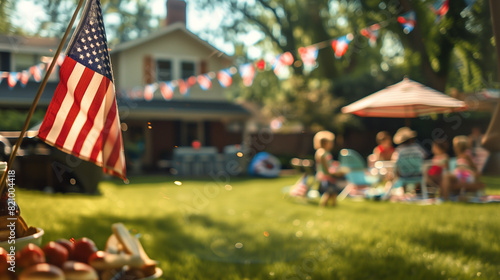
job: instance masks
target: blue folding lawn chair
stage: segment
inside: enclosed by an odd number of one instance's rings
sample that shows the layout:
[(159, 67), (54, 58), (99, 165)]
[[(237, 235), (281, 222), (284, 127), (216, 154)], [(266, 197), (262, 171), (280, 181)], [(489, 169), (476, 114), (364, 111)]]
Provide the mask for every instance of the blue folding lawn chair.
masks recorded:
[(350, 194), (353, 190), (360, 189), (365, 189), (371, 187), (375, 184), (379, 182), (380, 178), (369, 173), (364, 158), (356, 151), (352, 149), (341, 149), (339, 156), (340, 165), (341, 169), (344, 168), (349, 171), (345, 175), (346, 180), (348, 183), (342, 192), (338, 195), (337, 199), (342, 200)]

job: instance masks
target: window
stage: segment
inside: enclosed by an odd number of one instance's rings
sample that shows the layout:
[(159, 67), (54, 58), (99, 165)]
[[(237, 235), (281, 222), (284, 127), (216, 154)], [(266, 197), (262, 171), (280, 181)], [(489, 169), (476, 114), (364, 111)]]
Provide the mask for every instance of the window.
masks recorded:
[(181, 62), (181, 77), (182, 79), (186, 79), (192, 76), (195, 76), (195, 63), (191, 62)]
[(157, 81), (169, 81), (173, 80), (173, 75), (172, 62), (169, 60), (158, 60), (157, 63)]
[(10, 71), (10, 53), (6, 52), (0, 52), (0, 71)]
[(15, 62), (14, 72), (19, 72), (25, 70), (27, 70), (32, 66), (39, 62), (40, 60), (36, 55), (28, 54), (16, 54), (14, 58)]

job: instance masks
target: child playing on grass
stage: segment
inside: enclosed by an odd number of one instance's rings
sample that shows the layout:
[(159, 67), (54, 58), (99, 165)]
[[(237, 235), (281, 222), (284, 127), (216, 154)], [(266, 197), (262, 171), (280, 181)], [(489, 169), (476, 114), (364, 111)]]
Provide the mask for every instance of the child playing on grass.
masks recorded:
[(453, 140), (453, 147), (456, 157), (456, 166), (454, 170), (450, 170), (450, 173), (444, 176), (441, 192), (442, 198), (446, 200), (449, 199), (450, 193), (463, 195), (467, 191), (471, 192), (481, 190), (485, 187), (483, 183), (479, 182), (479, 173), (472, 159), (468, 140), (467, 136), (460, 135), (462, 136), (456, 136)]
[(331, 132), (327, 131), (320, 131), (314, 136), (313, 143), (316, 150), (315, 156), (316, 168), (316, 178), (320, 183), (319, 190), (318, 190), (321, 196), (320, 202), (320, 206), (326, 206), (330, 204), (335, 207), (338, 192), (340, 191), (336, 184), (337, 178), (343, 177), (344, 174), (335, 170), (335, 166), (333, 164), (333, 158), (331, 152), (334, 146), (335, 135)]

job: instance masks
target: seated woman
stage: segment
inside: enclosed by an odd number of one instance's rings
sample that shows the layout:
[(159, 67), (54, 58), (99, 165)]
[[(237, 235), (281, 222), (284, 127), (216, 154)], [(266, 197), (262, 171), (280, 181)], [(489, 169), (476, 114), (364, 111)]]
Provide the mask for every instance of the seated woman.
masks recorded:
[[(398, 181), (402, 182), (403, 189), (406, 193), (406, 182), (419, 180), (416, 180), (422, 177), (422, 164), (427, 155), (426, 151), (416, 142), (417, 132), (407, 127), (401, 127), (395, 134), (393, 140), (396, 145), (398, 145), (392, 156), (392, 160), (396, 162), (395, 171), (395, 185)], [(418, 188), (420, 185), (418, 182), (414, 188)]]
[(450, 170), (448, 174), (444, 176), (441, 191), (442, 198), (446, 200), (449, 199), (450, 194), (458, 195), (462, 195), (466, 192), (473, 192), (481, 190), (485, 187), (483, 183), (479, 182), (479, 173), (472, 159), (468, 139), (466, 136), (456, 136), (453, 140), (453, 146), (456, 156), (456, 166), (454, 170)]

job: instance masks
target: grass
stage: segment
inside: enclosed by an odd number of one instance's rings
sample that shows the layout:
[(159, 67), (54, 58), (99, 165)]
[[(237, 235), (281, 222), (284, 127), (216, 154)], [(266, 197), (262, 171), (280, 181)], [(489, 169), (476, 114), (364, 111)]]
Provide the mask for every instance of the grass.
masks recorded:
[[(299, 203), (283, 196), (280, 190), (285, 186), (292, 185), (298, 177), (288, 176), (275, 179), (221, 178), (202, 180), (181, 180), (182, 185), (174, 184), (174, 177), (132, 177), (129, 186), (116, 181), (103, 181), (99, 187), (101, 192), (99, 196), (47, 194), (19, 189), (17, 199), (27, 224), (44, 228), (46, 232), (43, 243), (60, 238), (78, 238), (86, 236), (94, 240), (102, 250), (111, 231), (111, 223), (121, 222), (134, 232), (140, 233), (143, 245), (152, 258), (160, 261), (164, 274), (163, 279), (473, 279), (491, 279), (500, 278), (499, 204), (484, 204), (446, 203), (426, 206), (384, 202), (343, 200), (334, 208), (319, 208), (316, 204)], [(485, 178), (489, 193), (500, 193), (500, 178)]]

